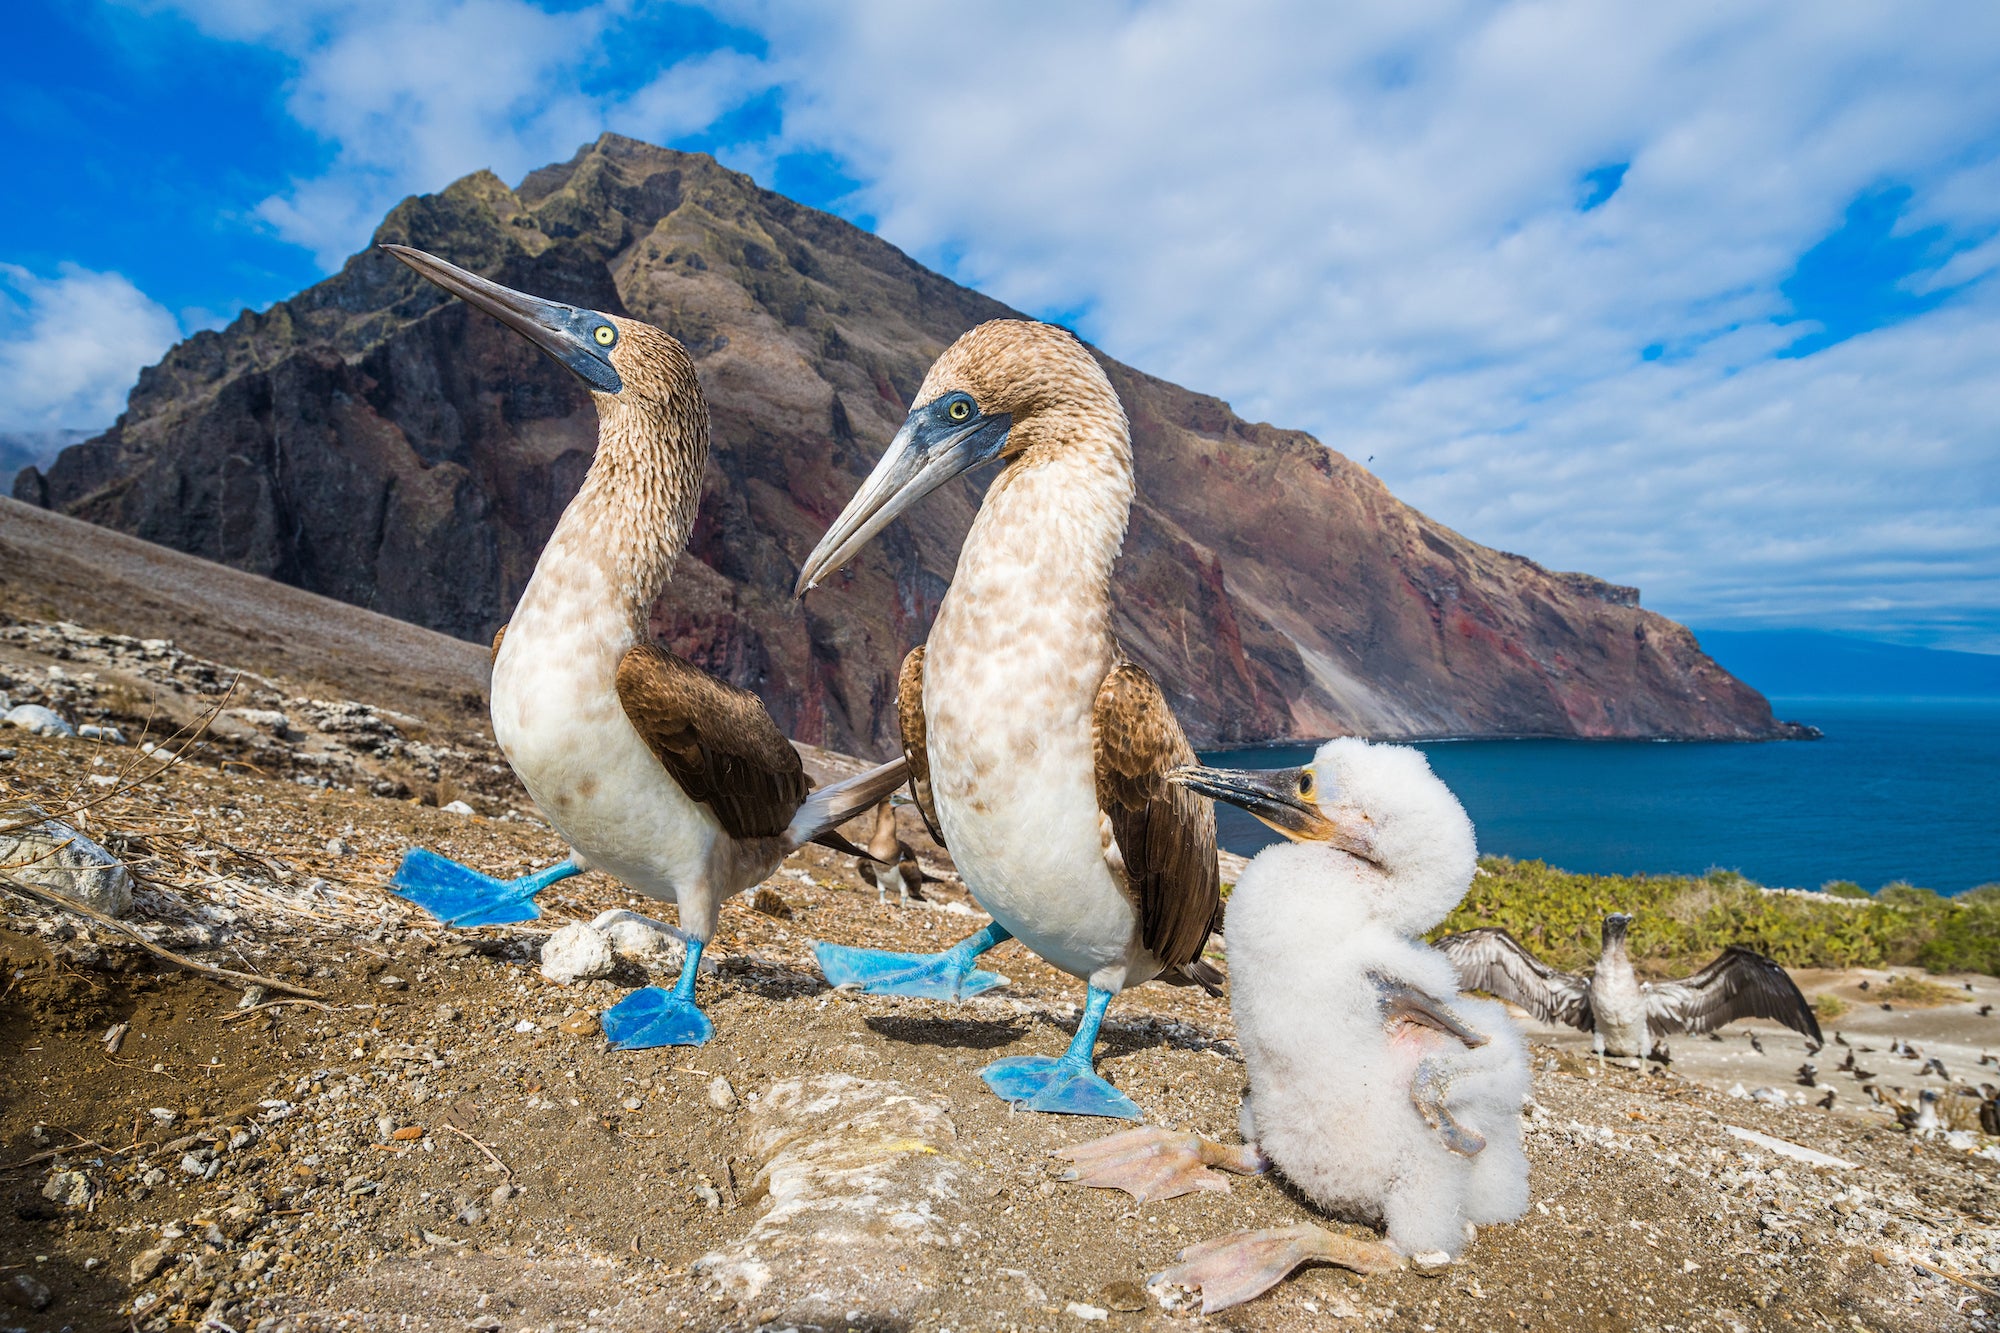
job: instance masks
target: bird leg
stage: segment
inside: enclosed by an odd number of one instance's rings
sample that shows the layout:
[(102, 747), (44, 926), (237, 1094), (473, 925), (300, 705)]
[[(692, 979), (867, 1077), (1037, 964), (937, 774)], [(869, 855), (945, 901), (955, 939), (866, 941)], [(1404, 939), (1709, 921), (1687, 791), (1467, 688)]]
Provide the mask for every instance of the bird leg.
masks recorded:
[(704, 941), (690, 937), (686, 943), (686, 956), (680, 976), (672, 991), (650, 986), (633, 992), (602, 1015), (601, 1025), (614, 1050), (644, 1049), (669, 1045), (698, 1045), (706, 1043), (714, 1033), (712, 1023), (694, 1002), (695, 987)]
[(1302, 1264), (1316, 1261), (1334, 1264), (1368, 1276), (1404, 1267), (1405, 1260), (1386, 1244), (1336, 1235), (1311, 1224), (1299, 1224), (1289, 1227), (1243, 1232), (1209, 1241), (1180, 1251), (1178, 1264), (1148, 1279), (1148, 1287), (1175, 1285), (1198, 1291), (1202, 1299), (1201, 1311), (1205, 1315), (1249, 1301), (1271, 1289)]
[(1048, 1113), (1093, 1115), (1138, 1120), (1143, 1116), (1138, 1106), (1093, 1070), (1093, 1053), (1101, 1023), (1112, 993), (1091, 985), (1075, 1037), (1063, 1057), (1010, 1057), (993, 1062), (980, 1071), (981, 1077), (998, 1096), (1025, 1109)]
[(1145, 1126), (1053, 1152), (1075, 1165), (1060, 1178), (1091, 1187), (1122, 1189), (1140, 1203), (1170, 1199), (1191, 1192), (1229, 1192), (1229, 1182), (1210, 1167), (1244, 1175), (1259, 1175), (1269, 1169), (1269, 1162), (1251, 1144), (1232, 1148), (1188, 1131), (1173, 1131), (1157, 1126)]
[(939, 954), (919, 954), (855, 948), (823, 942), (814, 943), (814, 952), (828, 983), (837, 988), (857, 988), (871, 994), (957, 1000), (1006, 984), (1004, 976), (974, 969), (974, 961), (983, 953), (1013, 937), (998, 921)]
[(541, 914), (531, 899), (541, 890), (584, 869), (575, 857), (511, 881), (499, 880), (419, 847), (408, 850), (390, 885), (391, 891), (431, 913), (448, 927), (468, 928), (538, 919)]

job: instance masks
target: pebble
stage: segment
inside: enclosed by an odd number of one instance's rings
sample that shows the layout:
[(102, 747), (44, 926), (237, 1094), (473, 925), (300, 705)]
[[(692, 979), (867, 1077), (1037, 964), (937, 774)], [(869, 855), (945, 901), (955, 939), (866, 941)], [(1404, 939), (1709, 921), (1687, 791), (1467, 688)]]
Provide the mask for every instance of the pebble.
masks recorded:
[(17, 753), (14, 749), (8, 748), (0, 748), (0, 762), (10, 762), (17, 757)]
[(95, 740), (117, 746), (126, 746), (128, 742), (120, 729), (112, 725), (85, 724), (77, 728), (77, 735), (82, 738)]
[(43, 822), (0, 835), (0, 864), (12, 865), (15, 877), (110, 916), (121, 916), (130, 910), (134, 881), (125, 866), (105, 848), (59, 819), (46, 818), (41, 808), (26, 804), (8, 812), (12, 818), (41, 817)]
[(793, 912), (782, 896), (774, 890), (767, 887), (760, 887), (756, 891), (752, 901), (752, 906), (757, 912), (777, 919), (792, 920)]
[(375, 978), (376, 984), (382, 988), (394, 991), (399, 991), (407, 988), (408, 983), (406, 979), (398, 975), (383, 973)]
[(0, 725), (17, 727), (36, 735), (67, 737), (76, 735), (75, 730), (59, 715), (42, 705), (22, 704), (13, 708), (0, 718)]
[(721, 1110), (733, 1109), (738, 1103), (738, 1097), (730, 1081), (724, 1076), (718, 1075), (708, 1084), (707, 1095), (711, 1105)]
[(438, 1005), (435, 1011), (436, 1017), (443, 1022), (455, 1022), (460, 1016), (460, 1009), (446, 1002)]
[(100, 1191), (95, 1182), (84, 1172), (77, 1170), (65, 1170), (53, 1174), (41, 1190), (43, 1197), (65, 1207), (76, 1208), (87, 1208), (93, 1204)]
[(17, 1308), (35, 1311), (45, 1310), (54, 1298), (48, 1287), (27, 1273), (17, 1273), (0, 1282), (0, 1298)]
[(455, 800), (441, 807), (441, 812), (465, 816), (471, 816), (477, 814), (472, 806), (461, 800)]
[(556, 931), (543, 943), (540, 970), (542, 977), (559, 984), (609, 976), (616, 967), (616, 958), (609, 937), (590, 923), (575, 922)]
[(515, 1197), (521, 1192), (518, 1186), (503, 1184), (495, 1187), (490, 1196), (491, 1202), (496, 1207), (504, 1205)]
[(341, 857), (350, 854), (350, 849), (343, 839), (336, 837), (327, 840), (324, 847), (327, 853), (334, 856)]
[(161, 1272), (171, 1260), (171, 1252), (166, 1246), (159, 1246), (143, 1251), (132, 1259), (130, 1266), (130, 1281), (134, 1286), (150, 1280)]

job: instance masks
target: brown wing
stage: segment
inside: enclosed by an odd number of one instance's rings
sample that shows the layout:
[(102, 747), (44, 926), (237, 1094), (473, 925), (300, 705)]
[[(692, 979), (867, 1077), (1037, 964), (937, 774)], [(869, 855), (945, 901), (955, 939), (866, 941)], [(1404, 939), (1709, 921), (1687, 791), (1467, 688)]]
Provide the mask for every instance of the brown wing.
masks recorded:
[(932, 794), (928, 761), (923, 690), (924, 645), (917, 645), (905, 656), (900, 672), (898, 686), (898, 718), (905, 760), (908, 766), (910, 790), (930, 834), (940, 847), (945, 846)]
[(648, 643), (630, 649), (620, 662), (615, 686), (626, 715), (660, 761), (690, 798), (708, 805), (726, 831), (735, 838), (782, 835), (809, 791), (800, 757), (754, 694), (722, 683), (685, 660)]
[(1589, 981), (1586, 977), (1559, 971), (1539, 960), (1503, 928), (1485, 927), (1437, 939), (1432, 945), (1454, 962), (1462, 989), (1482, 991), (1523, 1007), (1544, 1023), (1562, 1024), (1588, 1031), (1594, 1030), (1594, 1013), (1589, 1002)]
[(1818, 1042), (1824, 1042), (1812, 1008), (1785, 970), (1773, 960), (1741, 946), (1732, 946), (1695, 976), (1672, 982), (1653, 983), (1644, 987), (1648, 1025), (1662, 1033), (1705, 1033), (1742, 1017), (1763, 1017), (1783, 1024)]
[(1114, 666), (1098, 690), (1093, 717), (1097, 799), (1110, 822), (1140, 914), (1142, 943), (1171, 970), (1197, 961), (1221, 907), (1213, 808), (1209, 801), (1167, 781), (1165, 775), (1176, 767), (1197, 762), (1195, 754), (1155, 682), (1139, 666), (1122, 661)]
[(496, 661), (508, 626), (504, 624), (497, 630), (492, 643), (490, 654), (490, 661)]

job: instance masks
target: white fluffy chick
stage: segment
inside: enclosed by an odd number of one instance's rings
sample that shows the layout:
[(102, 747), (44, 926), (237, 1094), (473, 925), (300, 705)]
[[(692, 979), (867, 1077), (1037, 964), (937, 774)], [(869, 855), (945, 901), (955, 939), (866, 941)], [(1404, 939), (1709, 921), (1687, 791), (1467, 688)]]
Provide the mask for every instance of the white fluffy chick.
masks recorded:
[(1243, 1112), (1243, 1134), (1314, 1201), (1341, 1215), (1380, 1217), (1391, 1243), (1406, 1255), (1461, 1252), (1471, 1226), (1515, 1219), (1527, 1204), (1526, 1162), (1521, 1147), (1520, 1112), (1531, 1082), (1520, 1032), (1498, 1004), (1458, 998), (1458, 978), (1449, 960), (1417, 939), (1462, 900), (1477, 864), (1473, 829), (1461, 806), (1417, 750), (1348, 738), (1324, 744), (1308, 767), (1265, 772), (1193, 771), (1183, 781), (1197, 791), (1240, 805), (1292, 840), (1258, 854), (1232, 892), (1224, 926), (1232, 974), (1231, 1009), (1251, 1081)]
[(1415, 749), (1341, 738), (1322, 746), (1309, 766), (1265, 772), (1185, 767), (1172, 780), (1245, 809), (1290, 839), (1255, 856), (1229, 898), (1226, 921), (1232, 1013), (1251, 1082), (1241, 1117), (1247, 1150), (1228, 1150), (1157, 1130), (1132, 1131), (1068, 1153), (1081, 1166), (1070, 1178), (1130, 1190), (1143, 1199), (1226, 1186), (1205, 1167), (1254, 1171), (1260, 1154), (1316, 1203), (1340, 1217), (1383, 1224), (1391, 1250), (1303, 1226), (1225, 1237), (1191, 1249), (1154, 1281), (1198, 1288), (1207, 1312), (1252, 1299), (1309, 1258), (1376, 1272), (1407, 1256), (1437, 1263), (1462, 1251), (1476, 1226), (1519, 1218), (1529, 1199), (1519, 1116), (1531, 1084), (1525, 1045), (1502, 1005), (1461, 997), (1453, 964), (1418, 938), (1462, 900), (1476, 867), (1473, 828), (1458, 802)]

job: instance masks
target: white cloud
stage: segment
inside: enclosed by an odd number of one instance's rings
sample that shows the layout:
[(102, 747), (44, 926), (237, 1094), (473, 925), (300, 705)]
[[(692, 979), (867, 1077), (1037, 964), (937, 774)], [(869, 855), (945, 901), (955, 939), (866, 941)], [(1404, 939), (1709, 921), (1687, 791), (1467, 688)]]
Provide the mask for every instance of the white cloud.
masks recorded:
[(326, 169), (257, 204), (256, 213), (286, 239), (309, 248), (329, 270), (363, 245), (385, 212), (406, 194), (437, 189), (482, 166), (509, 180), (569, 155), (607, 129), (657, 141), (693, 134), (768, 85), (757, 62), (726, 49), (690, 57), (635, 86), (597, 92), (586, 86), (612, 56), (630, 5), (619, 4), (551, 13), (523, 0), (405, 0), (353, 3), (246, 4), (239, 0), (185, 0), (172, 6), (213, 36), (271, 46), (298, 62), (286, 107), (297, 121), (329, 142), (334, 156)]
[(121, 410), (140, 369), (158, 360), (184, 332), (175, 317), (118, 273), (98, 272), (63, 263), (55, 278), (44, 278), (16, 265), (0, 264), (0, 432), (36, 433), (64, 429), (97, 429), (109, 425)]
[[(1859, 193), (1891, 183), (1913, 187), (1910, 223), (1976, 239), (1999, 226), (2000, 13), (1941, 7), (1722, 5), (1611, 7), (1575, 0), (1507, 4), (1429, 3), (1340, 11), (1319, 4), (939, 7), (887, 1), (821, 11), (747, 6), (787, 92), (787, 141), (834, 151), (865, 184), (858, 201), (889, 239), (1024, 308), (1081, 310), (1081, 329), (1123, 360), (1232, 400), (1243, 414), (1305, 428), (1375, 468), (1403, 497), (1483, 541), (1643, 587), (1649, 603), (1699, 621), (1804, 622), (2000, 642), (2000, 417), (1990, 349), (2000, 345), (2000, 301), (1976, 285), (1929, 314), (1799, 359), (1774, 356), (1812, 326), (1794, 322), (1780, 285)], [(1584, 172), (1629, 161), (1621, 187), (1602, 208), (1578, 211)], [(1932, 283), (1977, 283), (1995, 270), (1991, 244), (1954, 260)]]

